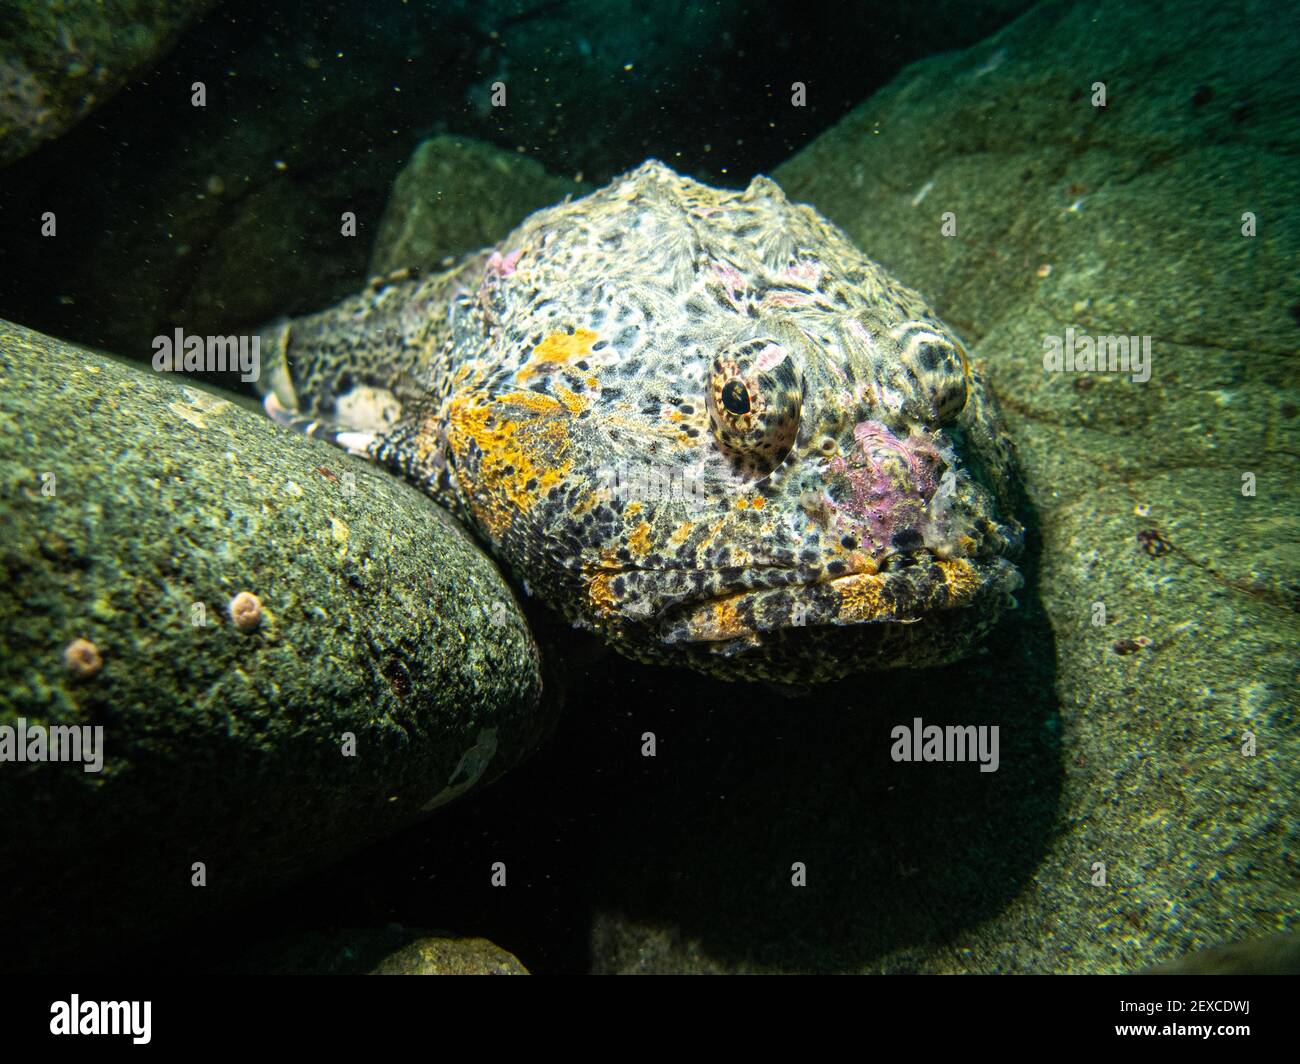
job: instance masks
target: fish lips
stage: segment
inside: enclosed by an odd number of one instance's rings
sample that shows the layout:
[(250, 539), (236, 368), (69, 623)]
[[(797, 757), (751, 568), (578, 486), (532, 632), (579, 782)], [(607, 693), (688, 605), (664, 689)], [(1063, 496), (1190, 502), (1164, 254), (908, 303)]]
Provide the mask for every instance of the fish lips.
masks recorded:
[(1004, 558), (983, 559), (962, 558), (942, 559), (921, 550), (909, 559), (911, 564), (893, 566), (888, 571), (847, 573), (810, 583), (741, 591), (682, 606), (660, 622), (658, 636), (665, 644), (712, 644), (720, 651), (729, 645), (735, 652), (762, 644), (764, 636), (783, 631), (818, 627), (921, 623), (937, 612), (975, 607), (1000, 612), (1013, 604), (1012, 593), (1023, 584), (1018, 569)]

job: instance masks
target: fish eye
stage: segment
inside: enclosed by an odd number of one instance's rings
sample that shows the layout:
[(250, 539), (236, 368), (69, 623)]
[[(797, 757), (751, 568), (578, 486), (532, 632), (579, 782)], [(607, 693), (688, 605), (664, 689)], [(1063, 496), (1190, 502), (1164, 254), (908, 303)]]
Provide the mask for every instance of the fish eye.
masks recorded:
[(968, 396), (968, 368), (965, 354), (958, 342), (924, 323), (902, 337), (901, 359), (915, 385), (918, 414), (932, 424), (946, 424), (955, 420), (965, 407)]
[(767, 337), (758, 337), (730, 345), (714, 360), (708, 388), (707, 403), (715, 439), (725, 454), (748, 472), (762, 474), (770, 472), (786, 457), (797, 435), (802, 405), (802, 383), (792, 350), (780, 341)]
[(751, 404), (748, 390), (744, 383), (736, 377), (724, 384), (721, 394), (722, 404), (729, 413), (738, 416), (748, 414), (751, 409)]

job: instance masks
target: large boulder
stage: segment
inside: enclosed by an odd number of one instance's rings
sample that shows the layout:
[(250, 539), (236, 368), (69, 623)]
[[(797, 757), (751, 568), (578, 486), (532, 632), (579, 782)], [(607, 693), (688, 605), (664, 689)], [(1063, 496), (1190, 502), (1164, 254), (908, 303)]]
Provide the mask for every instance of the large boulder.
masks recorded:
[[(250, 948), (233, 961), (224, 961), (211, 970), (216, 974), (445, 975), (528, 975), (528, 971), (513, 954), (482, 937), (464, 937), (441, 931), (414, 929), (391, 924), (381, 928), (344, 928), (303, 933), (279, 938)], [(182, 954), (182, 963), (192, 963)]]
[(401, 269), (431, 270), (449, 265), (456, 257), (494, 244), (533, 212), (589, 190), (575, 181), (551, 175), (535, 160), (466, 138), (443, 135), (422, 141), (396, 179), (380, 224), (370, 266), (372, 275), (386, 275)]
[[(59, 966), (75, 950), (81, 963), (136, 944), (157, 930), (258, 895), (418, 819), (518, 764), (549, 733), (558, 705), (543, 688), (537, 649), (507, 585), (494, 566), (443, 511), (406, 484), (318, 442), (288, 434), (258, 414), (201, 391), (6, 323), (0, 326), (0, 504), (5, 532), (0, 543), (0, 752), (0, 802), (6, 825), (0, 836), (0, 967)], [(15, 760), (16, 739), (60, 726), (81, 729), (101, 764)]]

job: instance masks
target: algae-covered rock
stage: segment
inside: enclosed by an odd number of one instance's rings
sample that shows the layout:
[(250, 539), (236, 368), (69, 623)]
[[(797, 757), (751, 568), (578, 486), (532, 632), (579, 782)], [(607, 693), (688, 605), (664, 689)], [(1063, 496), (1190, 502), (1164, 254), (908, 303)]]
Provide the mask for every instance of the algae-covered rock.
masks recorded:
[(205, 13), (216, 0), (115, 0), (109, 5), (100, 0), (45, 2), (13, 2), (4, 16), (5, 33), (0, 45), (0, 166), (18, 158), (61, 133), (115, 93), (133, 75), (147, 68), (165, 53), (185, 26)]
[[(768, 827), (745, 845), (728, 840), (721, 810), (693, 821), (707, 843), (672, 843), (661, 864), (691, 871), (688, 901), (669, 873), (639, 879), (630, 897), (611, 894), (596, 924), (597, 970), (1129, 971), (1220, 941), (1258, 937), (1291, 926), (1300, 914), (1293, 857), (1298, 841), (1300, 542), (1294, 534), (1300, 461), (1295, 374), (1300, 339), (1300, 217), (1296, 216), (1300, 109), (1292, 40), (1277, 33), (1277, 8), (1262, 3), (1044, 3), (976, 48), (919, 62), (774, 174), (789, 195), (823, 211), (964, 333), (999, 397), (1020, 457), (1037, 547), (1018, 617), (991, 643), (989, 658), (869, 693), (886, 719), (1001, 723), (1001, 769), (985, 778), (933, 771), (921, 788), (916, 768), (868, 759), (887, 736), (798, 712), (801, 745), (813, 740), (825, 756), (781, 758), (781, 799), (762, 804), (768, 781), (733, 771), (716, 789)], [(1057, 371), (1043, 362), (1053, 345), (1081, 336), (1133, 338), (1150, 363), (1123, 372)], [(775, 732), (749, 716), (733, 760), (766, 759)], [(806, 891), (790, 887), (792, 861), (808, 862)], [(813, 718), (839, 741), (808, 735)]]
[(469, 939), (434, 937), (424, 937), (410, 943), (389, 956), (373, 968), (370, 974), (383, 975), (525, 975), (529, 974), (516, 957), (485, 939)]
[(440, 931), (422, 930), (392, 924), (381, 928), (344, 928), (289, 936), (248, 949), (235, 961), (223, 963), (214, 970), (217, 974), (255, 973), (259, 974), (493, 975), (528, 975), (528, 971), (514, 955), (486, 939), (463, 937)]
[(1289, 932), (1238, 942), (1209, 947), (1145, 970), (1146, 974), (1169, 975), (1300, 975), (1300, 933)]
[(4, 530), (0, 546), (0, 729), (71, 727), (103, 731), (98, 772), (77, 763), (0, 761), (2, 967), (22, 967), (38, 952), (47, 967), (76, 946), (82, 960), (308, 872), (492, 780), (522, 759), (548, 733), (556, 706), (543, 694), (536, 648), (510, 591), (493, 565), (446, 515), (415, 490), (325, 445), (286, 433), (257, 414), (209, 394), (6, 323), (0, 331), (0, 493)]
[(494, 244), (535, 210), (560, 202), (568, 195), (582, 193), (582, 184), (549, 174), (534, 160), (465, 138), (441, 135), (422, 142), (398, 176), (381, 222), (371, 262), (372, 275), (385, 275), (404, 268), (428, 270), (447, 265), (447, 260)]

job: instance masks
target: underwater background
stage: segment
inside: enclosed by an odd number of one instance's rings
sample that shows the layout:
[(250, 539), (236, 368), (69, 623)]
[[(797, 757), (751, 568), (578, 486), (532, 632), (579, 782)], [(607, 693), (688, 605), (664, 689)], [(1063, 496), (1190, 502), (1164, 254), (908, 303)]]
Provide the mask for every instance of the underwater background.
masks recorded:
[[(0, 319), (1, 506), (0, 722), (102, 723), (109, 738), (105, 773), (59, 764), (0, 764), (0, 968), (17, 970), (703, 972), (1131, 972), (1231, 942), (1258, 943), (1273, 967), (1295, 966), (1300, 887), (1297, 848), (1300, 399), (1300, 5), (1292, 2), (860, 2), (541, 0), (300, 3), (0, 0)], [(960, 333), (1000, 402), (1023, 482), (1027, 544), (1017, 605), (972, 658), (943, 668), (865, 674), (815, 689), (736, 683), (621, 659), (517, 591), (436, 506), (394, 479), (365, 472), (346, 521), (336, 515), (343, 457), (261, 422), (256, 391), (237, 374), (147, 375), (156, 336), (254, 333), (275, 319), (319, 310), (396, 270), (435, 272), (500, 239), (536, 209), (593, 191), (650, 157), (711, 185), (740, 188), (761, 173), (835, 223)], [(1000, 728), (1000, 768), (895, 762), (890, 729), (910, 721)], [(1149, 338), (1151, 376), (1045, 370), (1044, 338), (1068, 331)], [(249, 637), (227, 606), (252, 581), (267, 612)], [(375, 735), (375, 753), (338, 767), (339, 734)], [(58, 504), (40, 488), (58, 470)]]

